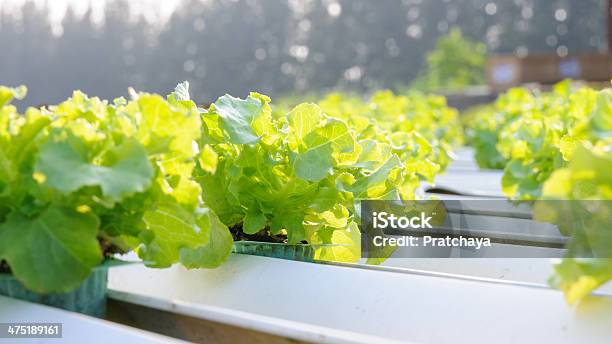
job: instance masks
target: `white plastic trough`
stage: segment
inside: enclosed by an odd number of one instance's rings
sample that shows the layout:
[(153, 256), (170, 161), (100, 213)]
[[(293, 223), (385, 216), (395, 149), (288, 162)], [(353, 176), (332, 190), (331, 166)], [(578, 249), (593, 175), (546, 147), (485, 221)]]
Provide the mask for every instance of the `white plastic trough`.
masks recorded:
[(475, 153), (473, 147), (462, 147), (457, 150), (454, 154), (452, 163), (447, 168), (452, 171), (475, 171), (480, 169), (474, 159), (474, 155)]
[(436, 176), (434, 185), (426, 186), (426, 190), (432, 188), (441, 189), (463, 195), (472, 196), (482, 196), (496, 198), (506, 198), (501, 189), (501, 178), (504, 172), (493, 170), (483, 170), (479, 171), (465, 170), (453, 170), (449, 169), (446, 173)]
[(430, 188), (435, 188), (469, 196), (481, 196), (499, 198), (506, 198), (501, 189), (501, 178), (504, 172), (500, 170), (485, 170), (479, 169), (473, 157), (474, 153), (472, 148), (468, 147), (461, 147), (455, 154), (455, 158), (450, 164), (444, 174), (439, 175), (435, 177), (434, 185), (424, 184), (423, 187), (426, 190)]
[(16, 339), (0, 338), (0, 343), (81, 344), (81, 343), (98, 344), (129, 343), (134, 344), (177, 343), (183, 343), (176, 339), (136, 329), (91, 317), (50, 307), (26, 302), (6, 297), (0, 295), (0, 323), (62, 323), (62, 338), (29, 339), (23, 338)]
[(112, 268), (109, 275), (110, 298), (124, 302), (216, 322), (233, 325), (297, 340), (323, 343), (372, 342), (483, 343), (538, 342), (573, 343), (609, 343), (612, 336), (612, 297), (593, 296), (576, 309), (567, 306), (560, 292), (535, 285), (510, 283), (496, 280), (443, 274), (422, 274), (395, 268), (332, 265), (297, 262), (264, 257), (233, 255), (224, 266), (213, 270), (186, 270), (180, 267), (163, 270), (151, 270), (138, 265)]

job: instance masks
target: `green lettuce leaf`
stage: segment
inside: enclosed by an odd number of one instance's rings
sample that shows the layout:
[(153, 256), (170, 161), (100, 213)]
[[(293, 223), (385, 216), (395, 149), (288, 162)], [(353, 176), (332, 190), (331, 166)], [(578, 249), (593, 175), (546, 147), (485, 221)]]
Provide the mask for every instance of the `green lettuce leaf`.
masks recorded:
[(153, 174), (153, 169), (149, 161), (145, 148), (135, 140), (128, 140), (107, 152), (102, 160), (102, 164), (95, 164), (89, 161), (87, 147), (83, 142), (75, 138), (71, 140), (61, 141), (50, 140), (42, 146), (36, 167), (36, 172), (41, 173), (44, 177), (46, 184), (65, 193), (73, 192), (85, 186), (99, 186), (103, 194), (114, 201), (119, 201), (125, 195), (143, 191), (150, 185)]
[(147, 266), (160, 268), (161, 267), (168, 267), (179, 261), (181, 251), (185, 249), (196, 249), (209, 243), (211, 226), (201, 226), (195, 214), (187, 210), (178, 204), (170, 202), (159, 203), (154, 209), (149, 210), (144, 213), (143, 219), (147, 226), (147, 230), (143, 231), (141, 235), (143, 243), (138, 252), (140, 257), (144, 261)]
[(26, 96), (27, 92), (27, 88), (23, 85), (18, 87), (13, 88), (2, 86), (0, 86), (0, 108), (10, 103), (14, 99), (22, 99)]
[(89, 274), (92, 268), (101, 262), (102, 256), (97, 237), (99, 223), (97, 217), (91, 213), (82, 213), (72, 210), (51, 205), (36, 217), (30, 218), (16, 212), (9, 214), (5, 222), (0, 225), (0, 258), (8, 262), (15, 277), (29, 289), (38, 293), (59, 292), (67, 292), (77, 287)]
[(198, 225), (210, 233), (210, 238), (207, 244), (203, 246), (194, 249), (190, 248), (183, 248), (180, 252), (180, 260), (183, 265), (188, 268), (214, 268), (219, 266), (227, 260), (232, 250), (234, 241), (232, 236), (228, 229), (211, 210), (207, 208), (202, 208), (199, 212), (197, 220)]
[(260, 138), (254, 131), (253, 125), (259, 117), (264, 115), (264, 111), (265, 103), (259, 99), (251, 96), (244, 100), (227, 95), (217, 99), (212, 108), (215, 114), (219, 116), (221, 120), (221, 127), (226, 133), (228, 140), (233, 143), (242, 144), (257, 142)]
[(562, 290), (568, 303), (572, 305), (577, 304), (586, 297), (594, 290), (611, 280), (612, 280), (612, 259), (600, 259), (594, 258), (590, 259), (584, 258), (580, 259), (576, 258), (573, 259), (567, 258), (558, 261), (554, 266), (555, 275), (550, 278), (549, 283), (553, 286)]

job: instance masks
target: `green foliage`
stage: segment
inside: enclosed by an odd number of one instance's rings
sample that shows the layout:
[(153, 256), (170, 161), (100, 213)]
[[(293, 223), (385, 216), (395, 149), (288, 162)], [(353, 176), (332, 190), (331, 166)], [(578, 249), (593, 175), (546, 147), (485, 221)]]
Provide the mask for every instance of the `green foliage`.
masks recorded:
[(433, 90), (455, 90), (464, 88), (471, 85), (479, 85), (484, 83), (484, 68), (486, 60), (486, 48), (484, 44), (474, 42), (468, 38), (464, 37), (459, 28), (454, 28), (447, 35), (440, 38), (437, 43), (435, 49), (427, 54), (427, 68), (425, 72), (414, 81), (413, 86), (418, 89)]
[[(467, 130), (469, 142), (474, 146), (479, 165), (486, 167), (503, 167), (502, 189), (509, 198), (516, 200), (570, 200), (560, 204), (554, 209), (549, 209), (546, 202), (537, 203), (534, 214), (537, 219), (556, 223), (565, 234), (572, 237), (566, 258), (555, 265), (555, 275), (551, 279), (551, 284), (560, 288), (565, 292), (568, 302), (576, 303), (602, 284), (612, 279), (609, 243), (612, 239), (609, 227), (612, 210), (608, 202), (591, 203), (590, 200), (612, 200), (612, 115), (612, 89), (596, 90), (586, 87), (578, 87), (566, 80), (554, 86), (551, 92), (537, 93), (519, 88), (513, 89), (501, 96), (496, 103), (471, 116)], [(587, 256), (594, 258), (576, 258)]]
[(400, 145), (399, 138), (408, 134), (428, 142), (422, 142), (420, 160), (422, 164), (419, 168), (427, 179), (432, 179), (434, 174), (444, 170), (451, 160), (452, 151), (463, 142), (463, 136), (458, 116), (457, 111), (447, 106), (445, 98), (437, 95), (429, 95), (418, 92), (411, 92), (407, 94), (397, 95), (390, 91), (377, 91), (366, 103), (358, 98), (338, 93), (332, 93), (320, 101), (320, 105), (326, 113), (343, 118), (351, 123), (359, 130), (364, 130), (368, 135), (369, 125), (379, 127), (387, 132), (392, 133), (392, 141)]
[(481, 168), (495, 169), (503, 169), (509, 160), (499, 152), (497, 146), (499, 142), (499, 136), (500, 130), (519, 118), (525, 113), (536, 111), (534, 95), (527, 90), (522, 88), (513, 88), (498, 97), (496, 101), (491, 105), (481, 107), (466, 115), (466, 139), (471, 146), (475, 148), (475, 159), (477, 163)]
[(576, 87), (568, 81), (556, 84), (552, 92), (535, 93), (522, 88), (514, 88), (501, 95), (493, 105), (482, 108), (478, 113), (472, 114), (466, 129), (468, 140), (475, 149), (475, 157), (480, 166), (486, 168), (503, 168), (502, 189), (509, 198), (517, 200), (534, 200), (542, 197), (542, 186), (554, 171), (567, 165), (571, 158), (575, 147), (581, 142), (597, 145), (606, 145), (609, 140), (610, 126), (607, 109), (610, 90), (597, 91), (587, 87)]
[(80, 213), (75, 210), (57, 205), (50, 205), (32, 218), (18, 212), (11, 212), (0, 227), (0, 252), (3, 258), (9, 262), (14, 273), (29, 289), (40, 292), (57, 291), (63, 291), (78, 286), (79, 282), (88, 276), (92, 268), (99, 264), (102, 258), (102, 253), (96, 237), (98, 231), (99, 221), (97, 217), (90, 213)]
[(217, 157), (204, 147), (200, 153), (197, 143), (201, 137), (202, 120), (195, 104), (186, 98), (186, 85), (182, 85), (167, 100), (157, 95), (133, 93), (133, 100), (117, 99), (112, 103), (89, 97), (78, 91), (68, 100), (58, 105), (40, 109), (29, 108), (22, 116), (9, 102), (24, 95), (24, 89), (0, 88), (0, 228), (0, 259), (7, 261), (15, 277), (30, 289), (41, 293), (69, 291), (77, 286), (104, 257), (99, 240), (104, 240), (124, 250), (135, 248), (148, 266), (165, 267), (177, 262), (193, 267), (213, 267), (222, 263), (230, 253), (232, 240), (228, 230), (202, 202), (201, 188), (192, 176), (198, 160), (206, 162), (205, 169), (212, 170)]
[(48, 108), (28, 110), (20, 115), (9, 101), (24, 96), (25, 89), (0, 88), (0, 259), (7, 261), (14, 275), (30, 289), (42, 293), (68, 291), (76, 287), (105, 256), (104, 248), (111, 244), (122, 250), (135, 249), (148, 267), (167, 267), (178, 262), (189, 268), (216, 267), (226, 260), (234, 243), (228, 227), (240, 227), (244, 233), (287, 237), (287, 243), (327, 244), (316, 251), (316, 259), (355, 261), (360, 257), (359, 204), (360, 199), (414, 199), (421, 180), (431, 181), (448, 162), (450, 148), (461, 141), (456, 112), (445, 105), (444, 98), (413, 93), (400, 97), (390, 92), (377, 92), (367, 104), (339, 95), (331, 95), (320, 104), (303, 103), (289, 111), (272, 113), (269, 97), (253, 92), (244, 100), (225, 95), (207, 109), (200, 109), (191, 101), (187, 83), (182, 83), (165, 99), (159, 95), (133, 92), (131, 101), (120, 98), (111, 103), (76, 92), (65, 102)]
[(135, 140), (127, 140), (109, 150), (107, 154), (108, 163), (103, 165), (94, 164), (89, 161), (87, 147), (84, 147), (84, 142), (77, 139), (73, 136), (69, 136), (69, 138), (61, 141), (50, 140), (41, 145), (35, 170), (46, 178), (46, 185), (65, 193), (70, 193), (87, 186), (99, 186), (104, 194), (114, 201), (120, 200), (124, 194), (129, 194), (145, 190), (149, 185), (153, 176), (153, 168), (149, 162), (146, 150)]
[(504, 158), (508, 159), (508, 163), (505, 168), (502, 183), (502, 189), (510, 198), (523, 200), (536, 199), (542, 196), (542, 185), (550, 176), (552, 172), (566, 165), (571, 158), (573, 149), (579, 141), (592, 142), (597, 139), (579, 128), (589, 121), (598, 96), (598, 92), (588, 88), (582, 88), (571, 92), (569, 83), (557, 84), (553, 92), (540, 95), (535, 98), (530, 111), (524, 112), (519, 118), (500, 130), (498, 149)]
[(413, 199), (421, 180), (431, 180), (449, 160), (445, 148), (460, 142), (460, 127), (450, 125), (457, 120), (456, 111), (447, 108), (443, 98), (416, 94), (397, 96), (388, 91), (375, 94), (370, 104), (339, 94), (331, 94), (318, 104), (303, 103), (286, 112), (282, 110), (286, 106), (276, 107), (273, 116), (269, 98), (254, 92), (245, 100), (223, 96), (203, 114), (204, 128), (201, 144), (212, 148), (220, 159), (214, 173), (201, 168), (198, 180), (204, 190), (203, 199), (227, 226), (240, 226), (246, 234), (262, 233), (270, 235), (287, 234), (288, 243), (339, 244), (333, 248), (327, 247), (316, 250), (317, 258), (350, 261), (358, 260), (360, 243), (358, 201), (362, 199)]
[[(550, 199), (566, 199), (572, 201), (564, 207), (559, 207), (552, 211), (553, 218), (548, 220), (558, 224), (564, 234), (573, 236), (568, 248), (567, 258), (555, 263), (555, 274), (551, 279), (551, 284), (564, 291), (569, 304), (578, 303), (592, 291), (612, 279), (612, 269), (611, 248), (612, 234), (610, 224), (612, 220), (612, 172), (612, 145), (608, 139), (607, 145), (598, 144), (594, 147), (588, 144), (581, 143), (576, 147), (568, 166), (555, 171), (543, 186), (543, 197)], [(536, 218), (543, 218), (543, 214), (536, 212)], [(594, 258), (573, 258), (590, 256)], [(549, 217), (552, 212), (544, 212)], [(574, 232), (567, 232), (569, 227)], [(605, 200), (599, 202), (591, 200)]]
[[(450, 161), (452, 150), (462, 142), (462, 133), (456, 110), (448, 107), (443, 97), (413, 92), (403, 95), (397, 95), (390, 91), (378, 91), (367, 101), (347, 94), (331, 93), (319, 101), (317, 106), (310, 104), (297, 105), (286, 117), (290, 126), (304, 127), (304, 132), (297, 131), (298, 154), (295, 159), (298, 177), (315, 182), (323, 176), (335, 175), (337, 191), (332, 188), (326, 190), (325, 200), (329, 207), (333, 202), (333, 195), (338, 191), (347, 193), (347, 200), (374, 199), (414, 199), (416, 189), (422, 180), (433, 182), (435, 175), (443, 171)], [(332, 235), (328, 230), (320, 229), (327, 239), (324, 243), (350, 243), (359, 240), (359, 234), (354, 231), (335, 230)], [(346, 259), (359, 254), (359, 248), (352, 244), (353, 252), (337, 249), (329, 249), (319, 255), (324, 258)], [(331, 116), (328, 130), (313, 129), (314, 123)], [(345, 206), (352, 216), (359, 216), (355, 207), (348, 202)], [(283, 120), (282, 111), (275, 107), (275, 118)], [(347, 228), (356, 227), (356, 222), (341, 221)], [(309, 155), (313, 150), (308, 142), (315, 142), (317, 154)], [(402, 171), (404, 176), (398, 179), (397, 171)], [(395, 188), (383, 187), (383, 183), (390, 184)], [(376, 263), (375, 259), (369, 259), (368, 263)], [(345, 163), (337, 158), (347, 159)], [(299, 171), (303, 166), (305, 171)]]

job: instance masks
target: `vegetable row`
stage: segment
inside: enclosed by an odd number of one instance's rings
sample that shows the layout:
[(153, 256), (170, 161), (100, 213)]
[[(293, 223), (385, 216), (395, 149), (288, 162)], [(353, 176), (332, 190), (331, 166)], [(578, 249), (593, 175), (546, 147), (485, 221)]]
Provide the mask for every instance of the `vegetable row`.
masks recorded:
[[(612, 214), (612, 89), (597, 90), (565, 81), (554, 86), (551, 92), (536, 92), (521, 88), (512, 89), (500, 96), (494, 104), (481, 108), (466, 116), (468, 141), (475, 149), (475, 158), (480, 166), (486, 168), (503, 168), (502, 190), (509, 198), (517, 201), (536, 200), (567, 200), (564, 206), (561, 202), (552, 214), (538, 213), (534, 215), (557, 223), (564, 234), (572, 237), (568, 249), (567, 258), (557, 263), (551, 282), (562, 289), (570, 303), (578, 302), (593, 290), (612, 279), (612, 240), (610, 235)], [(568, 216), (567, 209), (572, 210), (572, 216)]]
[(334, 244), (317, 249), (315, 259), (353, 261), (360, 257), (359, 199), (414, 199), (421, 180), (431, 180), (448, 164), (450, 147), (458, 142), (456, 112), (448, 108), (442, 98), (422, 95), (398, 96), (388, 92), (380, 92), (368, 103), (333, 94), (318, 104), (304, 103), (280, 114), (267, 96), (252, 92), (245, 100), (224, 95), (205, 110), (190, 99), (187, 83), (182, 83), (167, 97), (130, 90), (130, 99), (119, 98), (109, 102), (77, 91), (67, 100), (57, 105), (18, 112), (11, 101), (25, 97), (25, 88), (0, 87), (0, 259), (27, 288), (40, 293), (69, 291), (77, 287), (98, 264), (115, 253), (136, 250), (147, 266), (162, 268), (179, 262), (189, 268), (214, 268), (223, 263), (231, 252), (234, 240), (254, 237), (291, 244)]

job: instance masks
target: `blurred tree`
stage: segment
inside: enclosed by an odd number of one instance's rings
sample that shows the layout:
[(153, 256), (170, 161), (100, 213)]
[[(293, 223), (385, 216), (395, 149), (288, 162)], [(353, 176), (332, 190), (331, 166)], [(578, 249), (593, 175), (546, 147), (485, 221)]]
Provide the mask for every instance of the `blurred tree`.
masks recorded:
[(195, 0), (190, 0), (187, 4), (174, 13), (167, 27), (159, 36), (158, 45), (163, 52), (152, 55), (150, 70), (156, 71), (152, 76), (153, 83), (162, 90), (171, 90), (179, 80), (189, 80), (198, 99), (210, 100), (226, 93), (245, 96), (252, 90), (256, 89), (266, 93), (292, 88), (292, 85), (280, 71), (285, 57), (287, 34), (291, 17), (288, 4), (276, 0), (238, 1), (214, 0), (205, 3)]
[(415, 88), (427, 90), (437, 90), (441, 89), (450, 90), (460, 89), (472, 85), (479, 85), (484, 83), (484, 68), (486, 60), (486, 48), (484, 44), (475, 42), (463, 36), (460, 29), (454, 27), (449, 34), (444, 36), (439, 39), (434, 50), (428, 53), (426, 58), (427, 62), (427, 68), (423, 74), (416, 79), (413, 84)]

